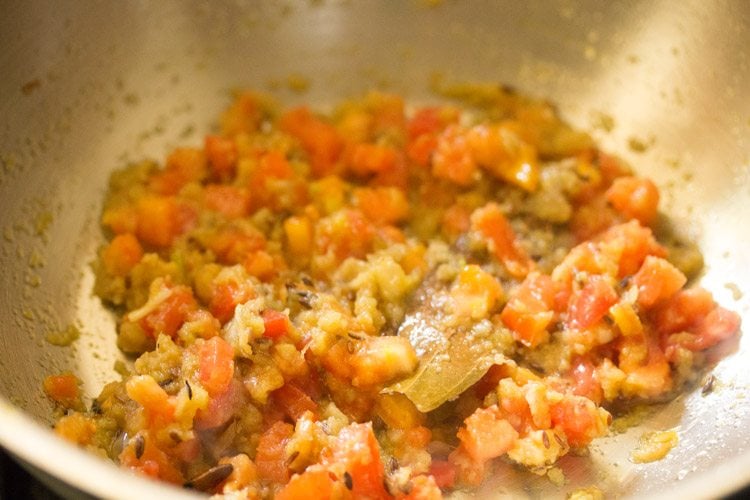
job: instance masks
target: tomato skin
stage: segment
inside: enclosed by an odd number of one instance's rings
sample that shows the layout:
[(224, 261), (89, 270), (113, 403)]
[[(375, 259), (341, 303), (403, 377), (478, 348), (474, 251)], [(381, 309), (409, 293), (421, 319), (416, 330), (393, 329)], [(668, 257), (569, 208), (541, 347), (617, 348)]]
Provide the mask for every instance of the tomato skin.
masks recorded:
[(617, 302), (618, 296), (608, 279), (602, 276), (594, 275), (589, 280), (580, 292), (574, 295), (573, 299), (568, 311), (568, 320), (571, 327), (575, 329), (586, 329), (598, 323), (606, 314), (609, 308)]

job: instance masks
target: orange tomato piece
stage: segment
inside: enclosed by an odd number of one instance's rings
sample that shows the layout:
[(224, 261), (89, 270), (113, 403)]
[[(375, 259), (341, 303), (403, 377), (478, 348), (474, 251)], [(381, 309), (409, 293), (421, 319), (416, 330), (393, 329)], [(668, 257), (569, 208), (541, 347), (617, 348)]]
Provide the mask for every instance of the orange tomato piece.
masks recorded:
[(501, 319), (506, 326), (511, 329), (516, 340), (532, 348), (545, 341), (548, 337), (547, 328), (554, 317), (555, 291), (555, 284), (549, 276), (532, 271), (526, 278), (519, 288), (513, 294), (503, 309)]
[(310, 158), (312, 172), (315, 177), (322, 177), (336, 172), (336, 165), (343, 147), (343, 142), (336, 129), (331, 125), (314, 116), (307, 107), (300, 107), (291, 110), (282, 115), (279, 122), (281, 129), (298, 139)]
[(125, 277), (135, 265), (140, 261), (143, 256), (143, 249), (140, 243), (136, 237), (129, 233), (116, 235), (102, 253), (102, 261), (108, 274)]
[(147, 196), (139, 200), (136, 205), (136, 212), (137, 222), (136, 235), (140, 241), (157, 248), (167, 248), (172, 244), (175, 238), (189, 229), (195, 221), (195, 214), (186, 206), (179, 205), (173, 197)]
[(234, 351), (231, 345), (218, 335), (209, 339), (201, 345), (199, 352), (199, 379), (202, 385), (211, 396), (225, 392), (231, 383), (234, 372)]
[(507, 123), (498, 125), (478, 125), (471, 128), (466, 135), (466, 140), (472, 155), (473, 160), (498, 179), (515, 185), (527, 191), (536, 191), (539, 179), (539, 168), (536, 150), (517, 133), (512, 125)]
[(457, 125), (449, 125), (437, 138), (437, 142), (432, 159), (432, 172), (435, 177), (440, 178), (461, 186), (467, 186), (478, 180), (478, 168), (467, 141), (465, 129)]
[(647, 256), (639, 270), (633, 277), (633, 282), (638, 289), (638, 303), (642, 308), (647, 309), (664, 300), (671, 298), (683, 287), (687, 280), (683, 273), (670, 263), (664, 259), (652, 256)]
[(289, 480), (289, 471), (287, 465), (287, 459), (285, 449), (288, 441), (294, 433), (293, 426), (281, 421), (277, 421), (261, 435), (257, 448), (255, 460), (260, 478), (279, 484), (286, 484)]
[(183, 285), (177, 285), (172, 288), (168, 297), (164, 300), (151, 312), (140, 321), (140, 325), (147, 334), (155, 338), (162, 333), (174, 338), (177, 332), (187, 319), (190, 314), (196, 310), (198, 306), (190, 288)]
[(496, 259), (502, 263), (511, 275), (517, 278), (524, 278), (535, 266), (518, 240), (509, 222), (496, 203), (491, 202), (482, 207), (477, 209), (472, 213), (471, 220), (472, 228), (480, 234), (485, 239), (490, 253), (494, 255)]
[(271, 393), (274, 400), (281, 408), (288, 417), (295, 421), (299, 419), (305, 412), (309, 411), (316, 415), (318, 411), (318, 405), (301, 389), (293, 383), (288, 383)]
[(121, 465), (131, 470), (150, 477), (163, 480), (175, 484), (182, 484), (184, 479), (181, 473), (178, 469), (172, 462), (168, 455), (155, 444), (150, 436), (142, 434), (143, 442), (143, 449), (139, 456), (136, 455), (136, 448), (134, 444), (130, 444), (123, 449), (118, 458)]
[(395, 224), (402, 221), (408, 217), (409, 213), (409, 204), (405, 194), (402, 190), (394, 187), (376, 187), (374, 188), (358, 188), (353, 191), (354, 204), (367, 218), (377, 224), (382, 225)]
[(233, 140), (223, 137), (215, 135), (208, 135), (205, 139), (205, 153), (213, 177), (221, 181), (226, 182), (230, 180), (234, 177), (236, 169), (236, 164), (238, 160), (238, 153), (237, 148)]
[(350, 475), (352, 480), (351, 492), (354, 498), (384, 499), (391, 498), (384, 486), (384, 471), (380, 456), (378, 443), (373, 432), (371, 423), (361, 424), (354, 423), (342, 429), (334, 440), (331, 448), (323, 452), (321, 461), (322, 465), (330, 467), (336, 464), (341, 464)]
[(644, 225), (651, 225), (655, 220), (657, 215), (659, 199), (659, 192), (657, 187), (650, 179), (631, 176), (616, 178), (606, 193), (606, 197), (615, 209), (628, 219), (636, 219)]
[(396, 165), (399, 160), (397, 151), (391, 147), (372, 143), (361, 143), (351, 146), (347, 153), (347, 164), (351, 172), (358, 176), (364, 177), (392, 170)]
[(51, 375), (46, 377), (43, 382), (43, 388), (45, 392), (52, 400), (66, 408), (75, 408), (81, 404), (79, 384), (80, 382), (76, 376), (70, 373), (65, 373), (58, 375)]
[(262, 316), (264, 323), (264, 330), (263, 334), (264, 336), (273, 340), (277, 340), (289, 331), (290, 324), (287, 315), (281, 312), (270, 309), (267, 309), (262, 312)]
[(580, 396), (567, 396), (561, 402), (551, 405), (550, 410), (553, 426), (562, 430), (565, 434), (569, 444), (574, 447), (582, 447), (587, 445), (596, 437), (603, 435), (606, 431), (606, 423), (602, 421), (597, 407), (591, 400)]
[(204, 189), (204, 202), (207, 208), (220, 213), (231, 219), (238, 218), (248, 215), (250, 208), (250, 197), (247, 190), (228, 185), (218, 184), (207, 184)]
[(302, 474), (295, 474), (287, 484), (274, 496), (275, 500), (304, 500), (313, 499), (328, 500), (334, 497), (335, 485), (336, 481), (331, 477), (332, 475), (329, 471), (323, 468), (313, 466), (304, 471)]
[(650, 312), (654, 324), (660, 333), (667, 334), (686, 330), (712, 311), (716, 306), (711, 293), (702, 288), (698, 287), (685, 290), (681, 290), (669, 299), (655, 306)]
[(595, 367), (591, 361), (585, 358), (578, 358), (573, 360), (572, 364), (572, 368), (570, 373), (574, 383), (573, 389), (573, 393), (577, 395), (586, 397), (598, 404), (602, 401), (603, 391), (601, 385), (598, 380)]
[(501, 416), (497, 406), (492, 406), (488, 408), (479, 408), (464, 420), (464, 426), (460, 428), (457, 434), (462, 447), (474, 461), (481, 463), (504, 454), (510, 449), (518, 438), (519, 434), (510, 423)]
[(568, 321), (571, 327), (575, 329), (586, 329), (598, 323), (607, 313), (610, 307), (616, 303), (619, 298), (611, 283), (606, 277), (599, 275), (593, 275), (579, 292), (574, 293), (568, 312)]
[(158, 384), (154, 378), (149, 375), (137, 375), (128, 379), (126, 383), (126, 391), (129, 397), (143, 407), (152, 426), (165, 425), (173, 421), (175, 407), (169, 396), (163, 388)]

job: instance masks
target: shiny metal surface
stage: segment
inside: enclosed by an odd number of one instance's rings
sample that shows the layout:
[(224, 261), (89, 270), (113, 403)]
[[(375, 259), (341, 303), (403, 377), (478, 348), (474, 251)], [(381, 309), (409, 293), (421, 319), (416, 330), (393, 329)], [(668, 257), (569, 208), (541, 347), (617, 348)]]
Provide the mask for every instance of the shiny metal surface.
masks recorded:
[[(47, 429), (50, 407), (40, 388), (46, 374), (71, 369), (83, 379), (86, 396), (97, 394), (117, 358), (113, 317), (91, 296), (92, 276), (88, 265), (102, 239), (97, 220), (109, 171), (141, 157), (159, 158), (176, 143), (199, 143), (234, 87), (272, 88), (284, 100), (302, 100), (325, 104), (376, 86), (404, 93), (413, 100), (430, 99), (429, 82), (437, 72), (447, 80), (504, 82), (555, 101), (571, 122), (592, 132), (608, 149), (628, 159), (637, 170), (653, 177), (666, 192), (664, 210), (674, 215), (679, 227), (699, 241), (708, 264), (702, 280), (724, 306), (738, 310), (750, 325), (750, 224), (750, 3), (689, 1), (597, 2), (593, 1), (297, 2), (54, 2), (0, 1), (0, 223), (0, 319), (0, 444), (57, 479), (97, 496), (160, 498), (187, 495), (131, 476), (54, 438)], [(750, 376), (750, 338), (745, 335), (716, 370), (716, 390), (704, 397), (698, 389), (659, 409), (639, 427), (596, 443), (589, 458), (569, 457), (562, 464), (569, 482), (557, 488), (549, 480), (502, 470), (484, 492), (493, 496), (560, 496), (577, 487), (597, 484), (610, 496), (709, 497), (728, 492), (750, 483), (750, 399), (745, 398)], [(643, 430), (677, 428), (681, 443), (663, 461), (635, 466), (626, 458)], [(73, 323), (83, 334), (71, 347), (54, 347), (43, 338)], [(304, 75), (312, 84), (304, 96), (293, 93), (283, 84), (290, 75)]]

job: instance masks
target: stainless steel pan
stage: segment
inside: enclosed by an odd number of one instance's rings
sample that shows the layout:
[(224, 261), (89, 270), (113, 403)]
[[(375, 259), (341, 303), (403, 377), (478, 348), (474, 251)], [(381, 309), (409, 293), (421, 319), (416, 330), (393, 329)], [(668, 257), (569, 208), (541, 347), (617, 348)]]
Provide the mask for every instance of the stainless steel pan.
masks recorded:
[[(375, 86), (400, 92), (415, 100), (429, 99), (429, 82), (436, 72), (452, 80), (505, 82), (529, 93), (553, 99), (572, 123), (592, 131), (606, 146), (655, 179), (666, 192), (664, 208), (701, 246), (708, 264), (702, 281), (725, 306), (739, 311), (750, 325), (750, 258), (746, 250), (750, 239), (750, 8), (749, 2), (661, 1), (600, 2), (562, 0), (531, 2), (410, 0), (402, 2), (356, 1), (158, 2), (0, 1), (0, 283), (0, 443), (46, 476), (96, 496), (162, 498), (186, 494), (129, 475), (54, 438), (48, 430), (50, 407), (40, 389), (44, 375), (70, 369), (82, 377), (86, 394), (92, 397), (112, 374), (117, 358), (113, 318), (91, 294), (92, 276), (89, 266), (102, 239), (97, 220), (109, 171), (145, 156), (159, 158), (176, 143), (199, 143), (234, 87), (270, 88), (286, 100), (307, 100), (323, 105)], [(746, 335), (717, 367), (715, 390), (704, 397), (698, 389), (657, 410), (638, 427), (595, 444), (589, 458), (571, 458), (569, 483), (558, 489), (545, 480), (513, 475), (499, 478), (486, 489), (494, 495), (563, 495), (571, 489), (596, 483), (612, 496), (649, 494), (682, 498), (716, 496), (750, 483), (750, 399), (746, 398), (750, 341)], [(681, 444), (660, 462), (635, 466), (626, 458), (643, 430), (677, 427)], [(55, 347), (44, 340), (46, 335), (75, 324), (83, 334), (71, 347)], [(300, 97), (285, 84), (290, 75), (309, 78), (310, 90)]]

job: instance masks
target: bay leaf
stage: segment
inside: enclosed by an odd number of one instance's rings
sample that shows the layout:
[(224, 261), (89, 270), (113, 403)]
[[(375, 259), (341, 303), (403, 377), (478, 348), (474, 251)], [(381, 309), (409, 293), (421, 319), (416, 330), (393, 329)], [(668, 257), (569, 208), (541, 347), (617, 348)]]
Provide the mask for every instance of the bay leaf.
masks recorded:
[(492, 365), (506, 362), (505, 354), (512, 344), (512, 337), (509, 331), (503, 327), (492, 323), (488, 318), (459, 325), (452, 324), (452, 319), (444, 310), (449, 297), (446, 290), (432, 286), (423, 286), (421, 292), (415, 295), (413, 308), (407, 314), (398, 331), (398, 335), (409, 339), (418, 356), (419, 365), (414, 374), (384, 388), (383, 392), (405, 394), (421, 412), (431, 411), (446, 402), (453, 400), (479, 380)]

